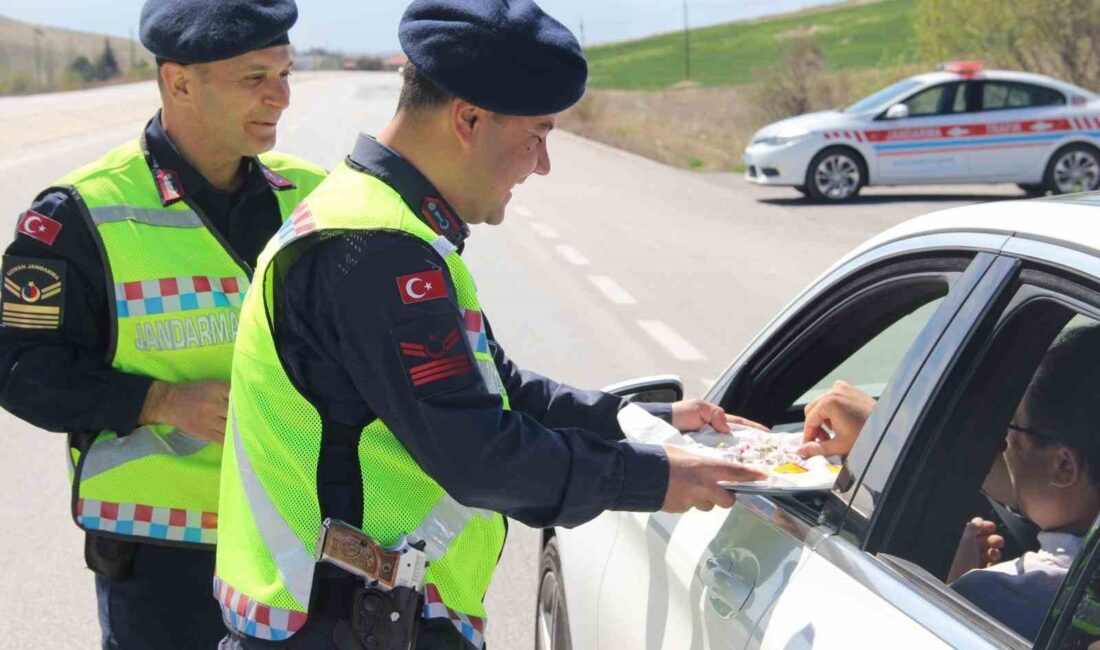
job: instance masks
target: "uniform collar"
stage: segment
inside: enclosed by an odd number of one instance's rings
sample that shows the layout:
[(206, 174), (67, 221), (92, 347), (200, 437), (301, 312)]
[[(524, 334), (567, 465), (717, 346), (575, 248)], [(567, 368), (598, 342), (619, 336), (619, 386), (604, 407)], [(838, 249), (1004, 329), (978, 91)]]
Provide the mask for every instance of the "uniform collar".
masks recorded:
[(396, 190), (412, 211), (436, 233), (445, 237), (453, 244), (461, 248), (471, 231), (441, 194), (423, 174), (397, 152), (368, 135), (360, 135), (352, 153), (348, 157), (347, 161), (353, 168), (377, 178)]
[[(179, 152), (163, 128), (159, 111), (145, 127), (141, 143), (147, 162), (154, 177), (164, 207), (169, 206), (201, 192), (224, 193), (213, 187)], [(245, 166), (245, 181), (236, 193), (242, 196), (253, 195), (265, 190), (282, 191), (296, 188), (291, 181), (271, 170), (254, 157), (244, 157), (241, 164)]]

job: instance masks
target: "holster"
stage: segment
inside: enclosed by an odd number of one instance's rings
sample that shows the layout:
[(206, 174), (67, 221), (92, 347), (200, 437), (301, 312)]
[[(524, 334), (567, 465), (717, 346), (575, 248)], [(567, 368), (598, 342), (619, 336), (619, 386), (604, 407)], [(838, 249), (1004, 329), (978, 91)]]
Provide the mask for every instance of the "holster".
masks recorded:
[(355, 635), (366, 650), (411, 650), (415, 647), (422, 608), (421, 596), (413, 589), (406, 587), (397, 587), (385, 592), (373, 588), (365, 587), (357, 590), (354, 601), (352, 617), (352, 628)]

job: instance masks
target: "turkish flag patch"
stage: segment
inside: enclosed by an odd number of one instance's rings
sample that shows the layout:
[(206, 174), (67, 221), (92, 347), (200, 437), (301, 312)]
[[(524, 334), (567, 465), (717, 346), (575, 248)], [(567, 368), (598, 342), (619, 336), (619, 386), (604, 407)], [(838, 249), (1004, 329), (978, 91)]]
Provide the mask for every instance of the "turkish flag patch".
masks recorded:
[(430, 270), (398, 277), (397, 282), (400, 298), (404, 304), (413, 304), (446, 297), (448, 295), (442, 272), (438, 270)]
[(62, 229), (61, 223), (49, 217), (29, 209), (23, 215), (19, 221), (17, 227), (18, 232), (52, 246)]
[(480, 378), (465, 338), (460, 320), (452, 313), (422, 319), (396, 327), (393, 331), (406, 378), (416, 398), (421, 399), (434, 395), (460, 389), (477, 383)]

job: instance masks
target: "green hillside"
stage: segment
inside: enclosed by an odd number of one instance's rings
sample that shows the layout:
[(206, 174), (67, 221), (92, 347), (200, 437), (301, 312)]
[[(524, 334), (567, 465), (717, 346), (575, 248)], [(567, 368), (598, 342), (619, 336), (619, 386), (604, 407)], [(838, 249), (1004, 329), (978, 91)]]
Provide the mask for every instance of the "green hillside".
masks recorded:
[[(821, 50), (830, 69), (858, 69), (910, 63), (917, 61), (917, 36), (911, 20), (916, 0), (884, 0), (871, 3), (852, 3), (777, 17), (694, 29), (690, 32), (692, 81), (708, 86), (728, 85), (753, 81), (754, 70), (774, 65), (780, 58), (783, 44), (789, 40), (811, 36)], [(684, 80), (684, 41), (682, 31), (634, 41), (591, 47), (586, 50), (590, 66), (590, 85), (595, 88), (650, 90), (666, 88)]]

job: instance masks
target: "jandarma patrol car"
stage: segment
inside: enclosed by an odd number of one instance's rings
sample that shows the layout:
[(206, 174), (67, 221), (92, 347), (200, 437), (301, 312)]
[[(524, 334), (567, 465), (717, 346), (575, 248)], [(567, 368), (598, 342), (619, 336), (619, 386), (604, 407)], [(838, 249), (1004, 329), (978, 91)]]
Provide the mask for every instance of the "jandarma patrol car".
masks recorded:
[(855, 197), (863, 186), (938, 183), (1015, 183), (1030, 195), (1087, 191), (1100, 188), (1100, 95), (1039, 74), (986, 70), (976, 61), (943, 65), (941, 71), (910, 77), (879, 91), (845, 109), (801, 115), (768, 125), (754, 135), (744, 155), (747, 180), (756, 184), (793, 186), (812, 200), (843, 201)]

